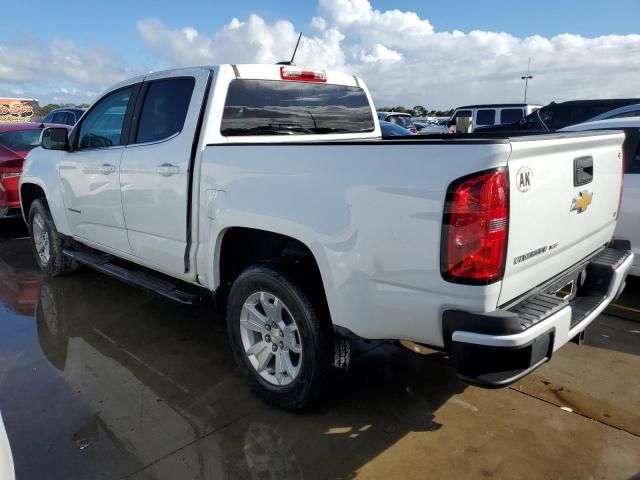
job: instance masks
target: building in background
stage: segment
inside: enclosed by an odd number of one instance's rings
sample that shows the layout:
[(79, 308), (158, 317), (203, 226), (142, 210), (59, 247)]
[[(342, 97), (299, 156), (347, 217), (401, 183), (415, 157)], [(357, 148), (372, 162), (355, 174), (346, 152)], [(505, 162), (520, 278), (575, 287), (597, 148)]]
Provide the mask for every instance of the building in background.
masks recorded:
[(38, 107), (38, 99), (6, 98), (0, 98), (0, 124), (14, 123), (29, 122), (33, 120), (35, 111)]

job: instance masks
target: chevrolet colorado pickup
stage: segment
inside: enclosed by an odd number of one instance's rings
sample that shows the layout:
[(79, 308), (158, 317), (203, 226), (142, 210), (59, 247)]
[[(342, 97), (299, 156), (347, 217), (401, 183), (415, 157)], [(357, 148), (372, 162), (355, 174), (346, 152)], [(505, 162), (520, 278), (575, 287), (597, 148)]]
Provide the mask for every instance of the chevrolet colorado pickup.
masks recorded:
[(22, 211), (30, 229), (35, 259), (44, 273), (53, 276), (70, 273), (83, 264), (182, 303), (191, 303), (203, 293), (213, 292), (225, 310), (231, 350), (264, 398), (286, 409), (302, 408), (321, 396), (335, 367), (344, 367), (349, 358), (349, 338), (404, 340), (447, 351), (463, 380), (491, 388), (517, 380), (551, 358), (553, 352), (581, 333), (621, 290), (633, 258), (628, 241), (613, 239), (622, 191), (622, 132), (596, 132), (496, 138), (448, 136), (445, 140), (408, 137), (381, 138), (375, 109), (364, 82), (353, 76), (325, 70), (265, 65), (223, 65), (152, 73), (111, 87), (84, 115), (71, 132), (53, 128), (44, 131), (41, 146), (29, 154), (20, 185)]

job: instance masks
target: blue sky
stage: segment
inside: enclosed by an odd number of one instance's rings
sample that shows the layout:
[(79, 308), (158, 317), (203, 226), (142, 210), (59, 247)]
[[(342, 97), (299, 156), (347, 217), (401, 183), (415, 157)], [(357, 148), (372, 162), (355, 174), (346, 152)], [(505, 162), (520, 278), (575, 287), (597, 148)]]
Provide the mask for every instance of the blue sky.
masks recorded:
[[(107, 44), (124, 57), (136, 61), (149, 54), (141, 42), (136, 27), (136, 21), (150, 17), (158, 17), (169, 27), (178, 28), (189, 24), (202, 32), (213, 33), (235, 17), (242, 20), (254, 13), (269, 21), (288, 19), (299, 29), (305, 29), (310, 19), (318, 13), (317, 3), (312, 1), (281, 0), (275, 1), (244, 0), (228, 1), (194, 0), (178, 3), (166, 0), (111, 0), (107, 1), (67, 0), (57, 3), (49, 1), (24, 0), (7, 2), (2, 6), (3, 18), (17, 21), (5, 21), (0, 32), (0, 44), (14, 44), (28, 37), (46, 42), (55, 37), (70, 39), (82, 44)], [(414, 11), (431, 22), (436, 31), (460, 31), (484, 30), (509, 33), (521, 38), (537, 34), (548, 37), (563, 33), (574, 33), (589, 37), (611, 34), (627, 34), (640, 32), (640, 0), (618, 0), (614, 3), (598, 0), (528, 0), (520, 1), (498, 0), (411, 0), (405, 1), (373, 0), (372, 7), (382, 10), (396, 9)]]
[[(640, 0), (618, 0), (615, 4), (598, 0), (540, 0), (530, 1), (466, 0), (410, 1), (370, 0), (261, 1), (253, 0), (219, 1), (114, 0), (94, 2), (87, 0), (67, 0), (60, 2), (26, 0), (3, 2), (3, 23), (0, 33), (0, 95), (36, 96), (47, 101), (90, 102), (110, 83), (145, 71), (188, 64), (262, 62), (271, 63), (289, 56), (297, 31), (305, 31), (299, 60), (310, 65), (339, 69), (363, 76), (378, 103), (427, 103), (435, 107), (450, 107), (462, 103), (520, 100), (522, 86), (519, 79), (531, 56), (534, 79), (530, 87), (531, 97), (543, 104), (551, 100), (638, 95), (635, 88), (640, 79), (640, 30), (636, 26), (640, 17)], [(236, 17), (241, 23), (229, 23)]]

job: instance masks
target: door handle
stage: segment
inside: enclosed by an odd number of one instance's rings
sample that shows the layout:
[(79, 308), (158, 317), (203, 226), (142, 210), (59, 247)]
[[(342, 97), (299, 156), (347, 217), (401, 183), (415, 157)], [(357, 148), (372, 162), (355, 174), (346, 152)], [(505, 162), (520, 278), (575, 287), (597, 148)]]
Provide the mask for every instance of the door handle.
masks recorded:
[(180, 172), (180, 168), (178, 166), (167, 163), (163, 163), (165, 164), (162, 164), (156, 168), (156, 172), (161, 175), (167, 177), (178, 174)]
[(109, 164), (103, 164), (98, 169), (101, 174), (108, 175), (115, 172), (117, 168), (113, 165)]
[(592, 182), (594, 174), (593, 163), (593, 156), (585, 156), (574, 159), (574, 186), (580, 186), (585, 185)]

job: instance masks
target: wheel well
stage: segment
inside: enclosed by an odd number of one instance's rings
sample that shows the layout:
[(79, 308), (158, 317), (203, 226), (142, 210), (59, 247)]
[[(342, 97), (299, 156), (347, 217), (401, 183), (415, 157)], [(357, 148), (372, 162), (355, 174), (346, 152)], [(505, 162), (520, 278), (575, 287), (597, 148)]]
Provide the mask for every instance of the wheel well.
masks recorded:
[(219, 269), (220, 278), (219, 289), (225, 297), (234, 280), (249, 266), (266, 261), (277, 260), (281, 261), (289, 272), (293, 274), (304, 287), (313, 302), (329, 317), (329, 311), (321, 275), (317, 262), (311, 251), (305, 244), (298, 240), (288, 236), (267, 231), (242, 227), (232, 227), (225, 232), (220, 248), (219, 256), (220, 260)]
[(34, 184), (23, 184), (21, 187), (21, 202), (25, 218), (28, 218), (31, 205), (35, 199), (40, 198), (46, 198), (45, 192), (38, 186)]

